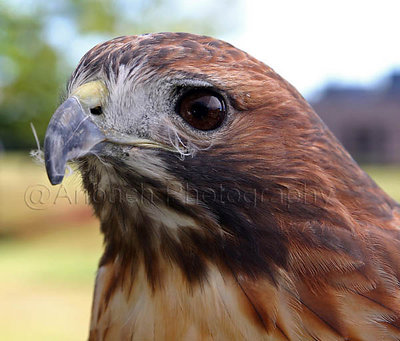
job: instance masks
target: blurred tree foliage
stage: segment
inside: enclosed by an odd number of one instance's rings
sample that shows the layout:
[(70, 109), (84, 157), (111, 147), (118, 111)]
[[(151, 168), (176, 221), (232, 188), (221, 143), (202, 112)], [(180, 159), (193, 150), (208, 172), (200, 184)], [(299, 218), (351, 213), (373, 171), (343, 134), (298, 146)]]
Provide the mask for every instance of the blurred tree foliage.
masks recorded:
[(0, 4), (0, 149), (27, 149), (35, 146), (29, 122), (33, 122), (42, 141), (48, 121), (57, 105), (65, 83), (78, 60), (90, 47), (101, 41), (117, 36), (129, 34), (138, 34), (157, 31), (184, 31), (211, 35), (233, 30), (237, 25), (237, 0), (207, 1), (190, 2), (181, 0), (141, 0), (137, 1), (121, 0), (2, 0)]

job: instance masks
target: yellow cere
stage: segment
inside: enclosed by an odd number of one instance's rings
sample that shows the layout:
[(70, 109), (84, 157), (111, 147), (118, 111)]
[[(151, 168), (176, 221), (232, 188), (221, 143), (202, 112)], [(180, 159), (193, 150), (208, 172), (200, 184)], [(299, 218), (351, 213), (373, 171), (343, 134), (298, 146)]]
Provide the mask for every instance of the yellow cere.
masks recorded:
[(103, 82), (99, 80), (95, 81), (92, 81), (82, 85), (72, 92), (71, 96), (78, 98), (81, 103), (91, 108), (102, 105), (108, 94), (108, 90)]

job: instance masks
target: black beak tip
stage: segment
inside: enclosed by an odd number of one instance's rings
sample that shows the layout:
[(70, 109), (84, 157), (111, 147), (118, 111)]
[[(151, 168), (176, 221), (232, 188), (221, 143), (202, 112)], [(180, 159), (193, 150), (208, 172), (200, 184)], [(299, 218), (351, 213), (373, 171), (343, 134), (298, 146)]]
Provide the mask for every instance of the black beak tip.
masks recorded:
[(65, 168), (65, 163), (62, 164), (61, 168), (59, 164), (57, 168), (53, 163), (53, 160), (49, 160), (51, 161), (46, 161), (46, 169), (49, 180), (52, 185), (57, 185), (59, 184), (63, 181)]
[(53, 185), (57, 185), (61, 183), (63, 181), (64, 175), (51, 175), (49, 174), (48, 176), (51, 184)]
[(44, 155), (46, 171), (50, 182), (52, 185), (56, 185), (60, 184), (63, 180), (65, 171), (66, 159), (65, 153), (63, 152), (62, 148), (57, 148), (53, 141), (51, 137), (50, 138), (46, 135), (44, 145)]

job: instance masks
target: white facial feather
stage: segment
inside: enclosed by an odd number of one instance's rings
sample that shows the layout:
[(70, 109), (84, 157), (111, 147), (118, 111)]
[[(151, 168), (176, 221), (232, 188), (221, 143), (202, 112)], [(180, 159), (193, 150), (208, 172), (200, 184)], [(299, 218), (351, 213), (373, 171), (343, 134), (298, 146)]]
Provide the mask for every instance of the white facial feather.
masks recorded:
[[(185, 75), (161, 76), (154, 71), (150, 72), (142, 72), (143, 65), (120, 65), (117, 73), (111, 77), (107, 77), (103, 69), (97, 74), (90, 75), (84, 72), (79, 73), (70, 83), (68, 89), (68, 96), (83, 84), (98, 79), (103, 80), (109, 93), (108, 100), (103, 109), (103, 115), (91, 116), (92, 120), (107, 133), (114, 134), (128, 138), (146, 138), (167, 145), (175, 149), (181, 160), (188, 156), (193, 157), (197, 151), (210, 148), (213, 143), (213, 137), (203, 133), (196, 132), (179, 118), (175, 111), (176, 106), (179, 95), (175, 90), (180, 87), (211, 87), (212, 85), (204, 81), (195, 79), (187, 79)], [(114, 68), (110, 64), (108, 72), (112, 74)]]

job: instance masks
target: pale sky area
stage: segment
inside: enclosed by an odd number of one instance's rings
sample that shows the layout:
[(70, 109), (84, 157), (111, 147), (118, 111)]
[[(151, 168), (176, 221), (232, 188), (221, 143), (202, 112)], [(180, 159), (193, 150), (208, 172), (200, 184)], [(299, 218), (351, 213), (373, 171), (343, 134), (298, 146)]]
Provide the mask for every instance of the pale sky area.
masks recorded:
[(400, 70), (400, 0), (390, 0), (368, 1), (352, 0), (323, 1), (313, 0), (291, 1), (287, 0), (275, 1), (247, 0), (243, 2), (244, 27), (226, 38), (230, 42), (271, 66), (282, 76), (288, 80), (304, 95), (309, 96), (327, 82), (361, 84), (368, 86), (380, 81), (393, 69)]
[[(239, 9), (236, 15), (238, 22), (235, 29), (218, 37), (223, 39), (244, 50), (273, 68), (282, 76), (292, 83), (302, 94), (309, 98), (328, 83), (345, 84), (356, 84), (371, 86), (383, 80), (394, 69), (400, 70), (400, 0), (381, 0), (377, 1), (361, 0), (338, 0), (334, 1), (320, 0), (239, 0)], [(54, 45), (59, 44), (60, 32), (63, 32), (63, 44), (68, 44), (72, 62), (77, 62), (84, 52), (104, 38), (94, 36), (82, 37), (77, 41), (75, 32), (68, 22), (55, 19), (50, 26), (48, 37)], [(181, 11), (211, 6), (213, 0), (199, 0), (195, 3), (182, 1)], [(233, 20), (226, 17), (221, 12), (221, 20)]]

